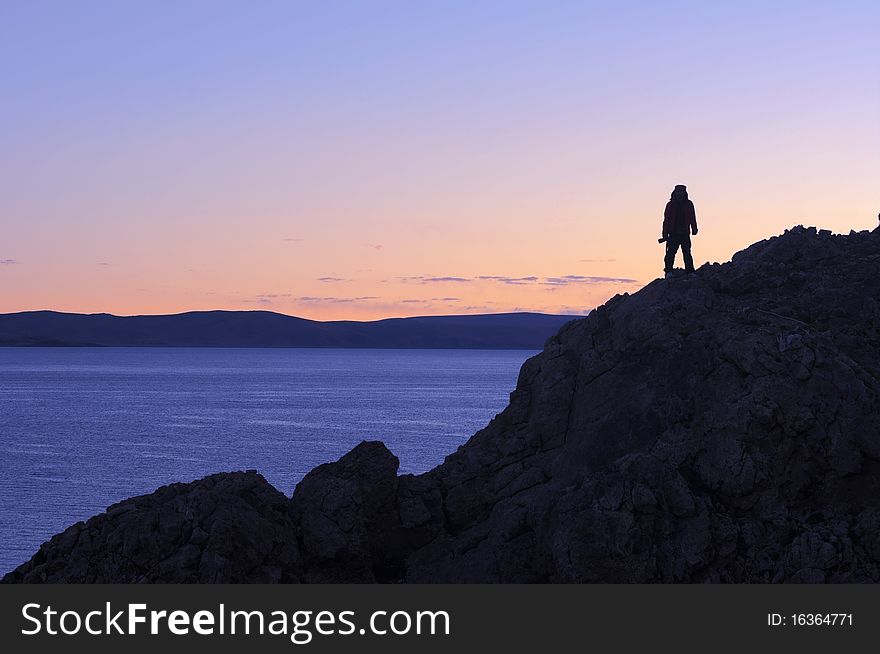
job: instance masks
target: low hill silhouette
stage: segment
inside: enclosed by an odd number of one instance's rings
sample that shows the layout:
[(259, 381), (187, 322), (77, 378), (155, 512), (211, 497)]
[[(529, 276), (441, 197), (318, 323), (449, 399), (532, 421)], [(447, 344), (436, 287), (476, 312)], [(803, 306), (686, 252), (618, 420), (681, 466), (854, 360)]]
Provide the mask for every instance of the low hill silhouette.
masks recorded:
[(78, 346), (257, 347), (362, 348), (415, 348), (540, 349), (546, 339), (575, 316), (523, 312), (511, 313), (433, 316), (388, 319), (373, 321), (317, 321), (266, 311), (205, 311), (166, 315), (118, 316), (107, 314), (76, 314), (47, 311), (0, 314), (0, 346)]
[(174, 484), (123, 502), (51, 539), (26, 563), (3, 579), (10, 582), (878, 582), (880, 571), (880, 230), (842, 235), (798, 227), (738, 252), (728, 264), (705, 265), (691, 276), (653, 282), (632, 296), (617, 296), (589, 316), (566, 324), (522, 369), (508, 407), (439, 466), (423, 475), (397, 475), (398, 461), (380, 442), (364, 442), (339, 460), (311, 470), (288, 499), (254, 472), (217, 474), (189, 484)]

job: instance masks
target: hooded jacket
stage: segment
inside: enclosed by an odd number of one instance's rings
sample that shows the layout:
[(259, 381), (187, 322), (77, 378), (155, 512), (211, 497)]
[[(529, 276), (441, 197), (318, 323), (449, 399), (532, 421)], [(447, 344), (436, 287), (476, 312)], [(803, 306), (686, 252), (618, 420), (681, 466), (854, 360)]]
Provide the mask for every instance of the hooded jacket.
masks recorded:
[(662, 237), (667, 238), (674, 233), (680, 235), (698, 232), (694, 204), (688, 198), (686, 188), (678, 185), (673, 192), (670, 200), (666, 205), (662, 230)]

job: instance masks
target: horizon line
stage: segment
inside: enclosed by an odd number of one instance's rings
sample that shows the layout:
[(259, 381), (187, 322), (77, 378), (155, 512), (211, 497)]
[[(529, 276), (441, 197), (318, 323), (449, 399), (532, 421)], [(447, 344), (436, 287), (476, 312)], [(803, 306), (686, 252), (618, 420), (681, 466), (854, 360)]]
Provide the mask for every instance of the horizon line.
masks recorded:
[(549, 313), (537, 311), (508, 311), (473, 313), (429, 314), (410, 316), (391, 316), (369, 320), (344, 319), (326, 320), (318, 320), (275, 311), (260, 309), (216, 309), (192, 310), (169, 313), (145, 314), (117, 314), (106, 312), (84, 312), (62, 311), (51, 309), (35, 309), (0, 313), (0, 317), (28, 314), (49, 313), (70, 316), (83, 316), (87, 317), (106, 316), (117, 318), (147, 318), (174, 317), (192, 314), (223, 313), (252, 313), (271, 314), (310, 322), (323, 323), (336, 323), (345, 322), (368, 323), (380, 322), (388, 320), (406, 320), (426, 318), (446, 318), (515, 315), (535, 315), (555, 317), (584, 317), (596, 308), (585, 309), (586, 313)]

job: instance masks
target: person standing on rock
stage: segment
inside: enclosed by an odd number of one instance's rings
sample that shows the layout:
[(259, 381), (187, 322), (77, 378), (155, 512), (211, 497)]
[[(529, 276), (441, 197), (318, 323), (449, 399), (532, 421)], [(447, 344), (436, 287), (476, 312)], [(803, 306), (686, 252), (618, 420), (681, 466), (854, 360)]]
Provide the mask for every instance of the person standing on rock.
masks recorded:
[(666, 248), (664, 272), (668, 278), (672, 272), (677, 251), (681, 248), (685, 266), (685, 271), (689, 273), (695, 271), (691, 251), (691, 233), (695, 236), (698, 232), (694, 204), (688, 197), (686, 185), (676, 185), (665, 208), (661, 242), (665, 240)]

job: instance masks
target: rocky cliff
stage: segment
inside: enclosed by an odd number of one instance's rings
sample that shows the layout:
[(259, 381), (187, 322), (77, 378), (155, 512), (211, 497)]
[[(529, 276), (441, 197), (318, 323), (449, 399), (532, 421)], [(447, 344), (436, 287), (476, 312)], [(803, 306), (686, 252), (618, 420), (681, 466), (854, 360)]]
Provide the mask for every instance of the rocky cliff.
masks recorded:
[(568, 323), (524, 364), (507, 408), (438, 467), (420, 476), (397, 475), (398, 461), (380, 442), (363, 443), (339, 460), (311, 471), (288, 500), (256, 473), (218, 474), (190, 484), (175, 484), (121, 503), (49, 540), (27, 563), (5, 577), (6, 582), (332, 582), (880, 582), (880, 230), (842, 235), (798, 227), (737, 253), (729, 264), (704, 265), (694, 275), (653, 282), (632, 296), (617, 296), (586, 318)]

